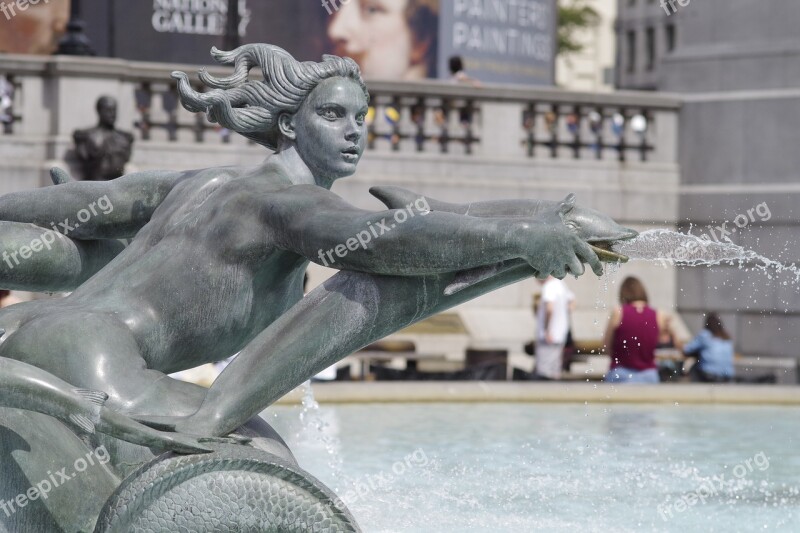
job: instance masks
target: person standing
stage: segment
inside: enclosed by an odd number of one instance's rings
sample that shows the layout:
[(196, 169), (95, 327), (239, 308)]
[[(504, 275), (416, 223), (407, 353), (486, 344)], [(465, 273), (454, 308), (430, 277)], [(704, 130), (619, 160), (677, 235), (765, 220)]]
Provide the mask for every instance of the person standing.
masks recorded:
[(563, 353), (568, 334), (570, 309), (574, 304), (574, 295), (563, 281), (550, 276), (542, 282), (542, 291), (537, 313), (537, 338), (535, 356), (535, 379), (556, 380), (561, 379), (563, 360)]
[(479, 80), (473, 78), (466, 73), (463, 58), (460, 56), (453, 56), (449, 58), (448, 63), (450, 74), (450, 81), (454, 83), (466, 84), (475, 87), (480, 87), (482, 86)]

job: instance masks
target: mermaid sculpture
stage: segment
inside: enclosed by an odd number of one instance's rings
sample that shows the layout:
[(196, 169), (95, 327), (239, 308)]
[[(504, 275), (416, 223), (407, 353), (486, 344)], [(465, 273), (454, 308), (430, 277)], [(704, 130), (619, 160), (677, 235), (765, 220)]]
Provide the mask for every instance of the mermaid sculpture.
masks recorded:
[[(110, 182), (73, 182), (59, 168), (52, 171), (54, 186), (0, 196), (0, 284), (3, 288), (36, 291), (72, 291), (68, 297), (14, 305), (0, 314), (0, 530), (126, 531), (191, 530), (358, 531), (352, 516), (327, 488), (299, 468), (282, 440), (257, 414), (319, 371), (364, 346), (417, 321), (502, 286), (529, 277), (582, 275), (585, 262), (600, 276), (602, 261), (625, 260), (609, 250), (610, 243), (636, 235), (600, 213), (575, 206), (572, 194), (562, 202), (520, 200), (452, 205), (389, 186), (370, 190), (389, 208), (378, 213), (356, 209), (328, 190), (334, 181), (354, 173), (365, 146), (368, 94), (356, 63), (348, 58), (325, 56), (323, 62), (297, 62), (284, 49), (264, 44), (247, 45), (230, 52), (211, 51), (217, 62), (235, 67), (232, 75), (221, 79), (199, 72), (209, 92), (194, 92), (185, 73), (175, 73), (183, 106), (273, 151), (257, 166), (135, 173)], [(172, 379), (167, 374), (238, 354), (209, 390)], [(303, 298), (302, 281), (309, 260), (341, 271)], [(69, 487), (33, 490), (63, 467), (75, 464)], [(79, 470), (77, 460), (93, 450), (105, 450), (110, 461)], [(253, 67), (260, 67), (263, 80), (248, 79)]]

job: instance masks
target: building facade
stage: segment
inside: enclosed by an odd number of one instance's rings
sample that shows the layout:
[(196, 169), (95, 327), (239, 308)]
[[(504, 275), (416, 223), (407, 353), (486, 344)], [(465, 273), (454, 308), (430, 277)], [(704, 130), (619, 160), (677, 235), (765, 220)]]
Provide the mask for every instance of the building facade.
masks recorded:
[(672, 0), (675, 10), (667, 0), (617, 0), (618, 16), (615, 26), (617, 50), (615, 75), (617, 88), (622, 88), (642, 90), (654, 90), (659, 89), (658, 77), (661, 70), (662, 59), (674, 52), (678, 41), (678, 27), (682, 21), (688, 18), (693, 7), (690, 0), (685, 8), (679, 4), (688, 0)]
[[(597, 25), (590, 28), (581, 29), (575, 33), (574, 38), (583, 45), (583, 50), (571, 54), (558, 56), (556, 60), (556, 84), (565, 89), (577, 91), (613, 91), (615, 81), (614, 74), (616, 46), (615, 21), (617, 14), (617, 0), (586, 0), (585, 5), (592, 7), (599, 15), (600, 19)], [(561, 0), (559, 4), (572, 4), (571, 0)]]
[[(680, 221), (696, 233), (718, 239), (724, 237), (787, 265), (800, 260), (797, 243), (800, 227), (800, 152), (797, 148), (797, 130), (800, 122), (800, 3), (795, 0), (773, 0), (767, 3), (744, 0), (619, 0), (618, 37), (618, 88), (647, 89), (680, 93), (683, 101), (679, 138), (679, 161), (681, 166)], [(761, 356), (796, 357), (800, 330), (800, 300), (793, 276), (778, 274), (771, 279), (761, 272), (733, 267), (679, 269), (677, 300), (680, 311), (694, 329), (700, 325), (704, 311), (718, 311), (735, 335), (739, 352)]]

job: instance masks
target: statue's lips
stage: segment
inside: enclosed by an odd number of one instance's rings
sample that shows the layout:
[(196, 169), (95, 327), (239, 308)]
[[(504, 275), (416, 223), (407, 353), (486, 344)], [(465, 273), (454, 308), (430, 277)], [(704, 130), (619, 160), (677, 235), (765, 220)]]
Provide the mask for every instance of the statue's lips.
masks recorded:
[(357, 161), (360, 156), (360, 152), (357, 147), (351, 147), (341, 151), (342, 155), (345, 160), (350, 162)]

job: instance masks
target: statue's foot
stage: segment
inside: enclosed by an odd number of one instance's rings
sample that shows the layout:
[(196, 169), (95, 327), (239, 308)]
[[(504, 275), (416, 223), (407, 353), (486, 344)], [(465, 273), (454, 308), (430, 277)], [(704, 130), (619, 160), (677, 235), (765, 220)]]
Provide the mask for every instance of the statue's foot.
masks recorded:
[(245, 445), (253, 439), (237, 436), (223, 437), (200, 437), (178, 433), (170, 433), (165, 436), (165, 440), (170, 444), (170, 450), (176, 453), (181, 454), (211, 453), (217, 450), (220, 444), (235, 445)]
[(165, 432), (174, 433), (176, 440), (179, 436), (183, 439), (192, 439), (200, 446), (205, 448), (204, 444), (237, 444), (244, 445), (250, 443), (252, 439), (245, 437), (236, 435), (220, 436), (215, 436), (211, 428), (205, 428), (202, 424), (198, 424), (191, 416), (187, 417), (146, 415), (132, 415), (131, 418), (140, 423), (160, 431)]
[(252, 438), (242, 436), (238, 435), (229, 435), (222, 437), (201, 437), (197, 439), (201, 444), (208, 443), (231, 444), (246, 445), (252, 442)]
[(133, 420), (157, 430), (175, 432), (177, 424), (187, 417), (169, 416), (145, 415), (129, 415)]

